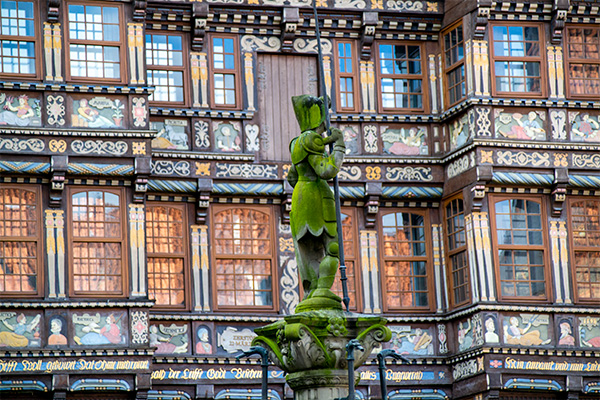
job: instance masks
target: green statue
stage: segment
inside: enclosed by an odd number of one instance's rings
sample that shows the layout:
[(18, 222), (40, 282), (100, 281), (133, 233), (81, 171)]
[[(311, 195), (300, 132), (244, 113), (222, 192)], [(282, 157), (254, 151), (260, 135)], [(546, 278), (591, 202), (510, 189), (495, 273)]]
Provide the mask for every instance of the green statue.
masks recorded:
[[(339, 249), (334, 195), (327, 182), (335, 177), (339, 171), (344, 160), (345, 146), (340, 129), (332, 128), (330, 136), (326, 137), (321, 136), (325, 129), (325, 105), (323, 99), (308, 95), (292, 97), (293, 107), (302, 132), (299, 136), (293, 139), (290, 144), (290, 149), (292, 164), (287, 179), (294, 188), (292, 198), (292, 210), (290, 214), (290, 222), (296, 253), (297, 262), (305, 294), (304, 300), (298, 305), (296, 312), (326, 308), (341, 309), (341, 299), (331, 291), (339, 264)], [(325, 152), (328, 144), (333, 144), (333, 150), (330, 155)]]

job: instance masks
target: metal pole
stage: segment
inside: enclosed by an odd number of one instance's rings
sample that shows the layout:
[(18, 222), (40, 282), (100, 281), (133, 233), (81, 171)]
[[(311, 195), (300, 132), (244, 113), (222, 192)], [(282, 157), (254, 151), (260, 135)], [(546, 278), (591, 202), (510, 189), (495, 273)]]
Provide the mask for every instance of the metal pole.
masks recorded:
[(261, 357), (262, 379), (261, 390), (262, 388), (261, 400), (268, 400), (268, 365), (269, 367), (268, 353), (266, 349), (262, 347), (258, 346), (253, 346), (248, 350), (236, 356), (238, 360), (243, 357), (248, 357), (255, 354), (259, 354)]
[(378, 353), (377, 355), (380, 380), (380, 384), (382, 396), (382, 400), (387, 400), (387, 384), (385, 374), (385, 357), (391, 357), (395, 359), (399, 359), (410, 364), (410, 360), (397, 353), (392, 349), (385, 349)]
[[(337, 230), (339, 248), (340, 272), (340, 279), (342, 284), (343, 300), (346, 310), (349, 311), (349, 298), (347, 284), (347, 279), (343, 243), (343, 235), (341, 223), (341, 206), (339, 190), (339, 183), (337, 175), (333, 178), (335, 204), (336, 208)], [(325, 107), (325, 125), (327, 133), (329, 136), (330, 130), (329, 99), (326, 92), (322, 50), (319, 23), (316, 4), (317, 0), (313, 0), (313, 11), (314, 15), (319, 63), (319, 81), (322, 95), (324, 99)], [(333, 148), (333, 142), (330, 146), (330, 153)]]
[(347, 352), (348, 372), (349, 388), (349, 392), (347, 400), (355, 400), (355, 394), (354, 371), (354, 350), (356, 349), (364, 351), (363, 347), (357, 339), (351, 339), (346, 346)]

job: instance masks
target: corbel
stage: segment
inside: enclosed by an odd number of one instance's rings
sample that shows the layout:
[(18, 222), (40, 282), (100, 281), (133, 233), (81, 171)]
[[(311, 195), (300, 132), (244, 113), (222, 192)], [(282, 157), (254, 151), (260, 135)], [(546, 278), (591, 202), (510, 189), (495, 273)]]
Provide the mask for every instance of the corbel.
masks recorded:
[(472, 207), (473, 211), (480, 211), (482, 207), (485, 196), (486, 188), (486, 184), (492, 180), (493, 174), (493, 167), (489, 165), (482, 166), (478, 166), (476, 172), (477, 170), (477, 181), (471, 189), (471, 197)]
[(570, 0), (554, 0), (553, 10), (551, 24), (551, 42), (556, 45), (562, 43), (563, 33), (568, 13), (570, 6)]
[(282, 210), (282, 219), (283, 223), (288, 224), (290, 223), (290, 213), (292, 205), (292, 198), (293, 188), (287, 180), (288, 179), (284, 179), (284, 186), (283, 191), (284, 197), (281, 204)]
[(377, 216), (379, 210), (380, 198), (383, 192), (382, 182), (367, 182), (366, 185), (366, 193), (367, 197), (364, 208), (365, 222), (365, 228), (371, 229), (375, 227), (375, 223)]
[(206, 219), (210, 203), (210, 198), (212, 191), (213, 187), (213, 183), (212, 179), (208, 178), (199, 178), (197, 182), (198, 189), (197, 190), (197, 197), (196, 220), (196, 224), (201, 225), (206, 225)]
[(47, 21), (51, 23), (55, 23), (59, 22), (60, 7), (62, 2), (63, 1), (57, 0), (48, 0), (47, 3), (47, 8), (48, 6), (47, 12), (48, 14)]
[(567, 185), (569, 181), (568, 172), (568, 168), (559, 168), (554, 170), (555, 179), (554, 180), (553, 187), (551, 195), (552, 207), (551, 213), (553, 217), (560, 217), (562, 213), (563, 209), (564, 202), (566, 201)]
[(484, 40), (485, 31), (488, 24), (489, 17), (491, 12), (492, 2), (491, 0), (477, 0), (477, 14), (475, 20), (474, 34), (473, 35), (475, 39), (480, 40)]
[(283, 9), (281, 41), (281, 52), (293, 52), (293, 42), (296, 36), (298, 21), (299, 23), (299, 8), (293, 7), (287, 7)]
[(133, 5), (134, 3), (134, 7), (133, 14), (132, 18), (134, 21), (141, 22), (145, 20), (146, 16), (147, 1), (143, 0), (134, 0)]
[(209, 7), (208, 3), (204, 2), (199, 2), (197, 1), (192, 3), (193, 8), (192, 11), (193, 23), (192, 42), (191, 46), (194, 51), (201, 51), (203, 50), (205, 34), (208, 21)]
[(151, 168), (151, 157), (137, 157), (134, 162), (134, 171), (135, 177), (134, 186), (133, 203), (143, 203), (145, 198), (146, 193), (148, 188), (148, 178), (150, 174)]
[(363, 12), (362, 19), (361, 35), (360, 44), (360, 55), (361, 59), (366, 60), (371, 60), (372, 46), (374, 40), (376, 28), (378, 23), (378, 12)]
[(65, 182), (65, 178), (68, 167), (68, 156), (57, 155), (51, 157), (51, 177), (50, 181), (51, 185), (50, 190), (49, 206), (55, 208), (61, 207)]

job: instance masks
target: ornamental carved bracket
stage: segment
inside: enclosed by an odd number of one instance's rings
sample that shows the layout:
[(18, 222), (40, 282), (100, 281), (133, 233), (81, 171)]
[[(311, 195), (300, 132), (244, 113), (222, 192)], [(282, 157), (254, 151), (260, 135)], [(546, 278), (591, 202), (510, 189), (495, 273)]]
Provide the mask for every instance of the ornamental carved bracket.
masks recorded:
[(193, 8), (192, 12), (193, 20), (192, 43), (191, 46), (194, 51), (203, 51), (204, 42), (208, 20), (209, 7), (207, 2), (193, 2)]
[(366, 60), (371, 60), (372, 46), (375, 36), (376, 27), (378, 23), (378, 12), (364, 12), (362, 18), (362, 23), (360, 45), (360, 55), (361, 59)]
[(135, 177), (134, 184), (133, 203), (143, 203), (145, 198), (146, 193), (148, 188), (148, 178), (150, 174), (151, 168), (151, 158), (147, 157), (140, 157), (135, 159), (134, 171)]
[(483, 40), (485, 35), (485, 31), (487, 26), (491, 10), (492, 4), (492, 0), (478, 0), (477, 14), (475, 20), (474, 34), (473, 35), (475, 40)]
[(297, 28), (299, 20), (299, 9), (295, 7), (287, 7), (283, 9), (281, 41), (281, 52), (293, 52), (293, 43), (297, 33)]
[(147, 1), (143, 0), (134, 0), (133, 5), (134, 3), (132, 19), (137, 22), (145, 21), (146, 15)]
[(284, 187), (283, 192), (285, 197), (283, 199), (281, 204), (282, 214), (282, 219), (285, 224), (290, 224), (290, 212), (292, 208), (292, 198), (293, 188), (286, 179), (284, 182)]
[(48, 11), (47, 9), (48, 13), (47, 21), (52, 23), (56, 23), (59, 22), (60, 8), (62, 1), (58, 0), (48, 0), (47, 3)]
[(366, 184), (367, 200), (364, 205), (365, 225), (366, 229), (373, 229), (375, 225), (377, 214), (379, 210), (380, 198), (383, 192), (382, 183), (378, 182), (370, 182)]
[(477, 166), (477, 181), (475, 185), (471, 189), (471, 194), (472, 210), (477, 212), (481, 211), (486, 190), (486, 184), (492, 180), (493, 172), (493, 166)]
[(567, 168), (561, 168), (554, 171), (555, 178), (551, 195), (552, 207), (551, 213), (553, 217), (560, 217), (562, 213), (564, 204), (566, 200), (567, 189), (567, 185), (569, 181)]
[(570, 0), (554, 0), (553, 11), (552, 15), (551, 28), (551, 42), (554, 44), (559, 44), (562, 42), (563, 34), (568, 12), (570, 7)]
[(65, 176), (68, 168), (68, 156), (51, 156), (51, 174), (50, 185), (49, 206), (53, 208), (61, 207), (63, 198), (65, 180)]
[(209, 206), (210, 202), (210, 198), (212, 191), (213, 187), (213, 183), (212, 179), (206, 178), (200, 178), (197, 183), (198, 183), (197, 197), (196, 218), (196, 224), (201, 225), (205, 225)]

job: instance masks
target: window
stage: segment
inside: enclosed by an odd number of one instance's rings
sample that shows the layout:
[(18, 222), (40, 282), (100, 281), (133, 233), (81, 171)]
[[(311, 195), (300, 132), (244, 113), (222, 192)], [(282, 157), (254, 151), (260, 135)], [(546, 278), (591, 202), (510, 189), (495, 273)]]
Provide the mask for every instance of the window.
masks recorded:
[(569, 209), (570, 213), (569, 218), (571, 222), (572, 250), (572, 259), (576, 297), (577, 301), (600, 301), (600, 201), (594, 200), (571, 199)]
[(491, 32), (492, 40), (493, 67), (492, 76), (495, 76), (495, 94), (513, 95), (517, 93), (536, 96), (544, 96), (542, 82), (543, 48), (542, 31), (541, 26), (521, 24), (517, 25), (502, 26), (494, 25)]
[(492, 203), (494, 218), (492, 222), (492, 232), (495, 232), (496, 256), (496, 264), (499, 268), (500, 294), (502, 298), (527, 298), (543, 300), (549, 299), (546, 292), (544, 230), (541, 221), (545, 220), (543, 207), (540, 199), (530, 199), (514, 198), (494, 198)]
[(566, 37), (567, 41), (566, 56), (567, 61), (568, 91), (570, 96), (589, 96), (598, 97), (600, 94), (600, 29), (595, 27), (568, 27)]
[(157, 102), (167, 102), (184, 104), (185, 100), (184, 93), (185, 72), (184, 63), (184, 46), (184, 40), (183, 36), (174, 34), (155, 34), (146, 34), (146, 57), (148, 81), (149, 85), (155, 86), (155, 91), (149, 98), (150, 101)]
[(1, 49), (0, 54), (0, 73), (4, 74), (19, 75), (19, 77), (37, 77), (36, 50), (36, 41), (35, 14), (33, 1), (0, 1), (0, 21), (1, 25), (0, 40)]
[(274, 275), (273, 226), (271, 210), (265, 207), (216, 207), (213, 211), (214, 246), (213, 247), (216, 308), (222, 310), (226, 309), (237, 310), (241, 308), (251, 308), (254, 312), (258, 309), (273, 310), (275, 302), (274, 297), (273, 282), (276, 282)]
[(104, 6), (96, 5), (68, 4), (68, 58), (70, 62), (70, 78), (99, 78), (118, 82), (122, 82), (121, 70), (122, 50), (121, 46), (122, 36), (120, 24), (121, 5)]
[(155, 305), (159, 307), (170, 307), (181, 308), (185, 307), (186, 272), (187, 268), (186, 255), (187, 231), (185, 227), (186, 211), (183, 206), (176, 206), (156, 204), (148, 204), (146, 211), (147, 261), (148, 269), (148, 283), (149, 297), (155, 300)]
[[(356, 269), (358, 264), (357, 259), (358, 244), (356, 228), (357, 224), (356, 213), (354, 209), (346, 209), (341, 212), (344, 253), (345, 258), (348, 293), (350, 301), (348, 306), (352, 310), (357, 310), (358, 299), (357, 294)], [(338, 269), (332, 290), (336, 294), (343, 298), (343, 292), (340, 277), (341, 277), (339, 269)]]
[(72, 231), (72, 244), (70, 252), (73, 267), (70, 272), (72, 281), (71, 290), (71, 295), (93, 295), (120, 296), (124, 295), (125, 281), (125, 262), (123, 210), (122, 204), (123, 194), (122, 190), (100, 190), (70, 189), (70, 212)]
[(448, 104), (450, 107), (466, 97), (465, 75), (464, 54), (464, 46), (463, 29), (462, 25), (458, 25), (444, 35), (444, 52), (445, 72), (447, 77), (446, 81), (448, 94)]
[(336, 53), (338, 82), (337, 111), (346, 112), (351, 112), (356, 111), (357, 106), (355, 97), (356, 74), (356, 68), (354, 62), (354, 47), (353, 42), (345, 41), (341, 41), (337, 43)]
[(379, 88), (381, 99), (381, 107), (383, 111), (408, 110), (420, 111), (424, 110), (423, 89), (423, 82), (424, 76), (422, 65), (423, 56), (421, 46), (417, 45), (395, 44), (379, 44), (378, 48)]
[(387, 311), (399, 310), (422, 309), (429, 310), (431, 302), (429, 295), (432, 291), (431, 285), (432, 280), (427, 278), (432, 276), (430, 257), (430, 235), (425, 232), (431, 230), (426, 212), (408, 211), (399, 211), (382, 215), (381, 224), (381, 242), (383, 265), (383, 291), (385, 295), (385, 307)]
[(448, 250), (448, 266), (450, 270), (450, 274), (451, 302), (454, 306), (458, 306), (467, 303), (470, 299), (470, 279), (465, 232), (464, 211), (464, 204), (462, 198), (455, 198), (447, 202), (445, 208), (446, 233)]
[(39, 273), (41, 251), (41, 233), (43, 228), (41, 224), (41, 213), (39, 205), (41, 202), (39, 189), (30, 187), (0, 186), (0, 292), (2, 296), (23, 295), (40, 295), (42, 285), (38, 277)]
[(238, 97), (239, 88), (237, 66), (237, 41), (232, 37), (213, 37), (211, 41), (212, 45), (212, 65), (213, 101), (215, 106), (219, 107), (236, 108), (240, 108)]

